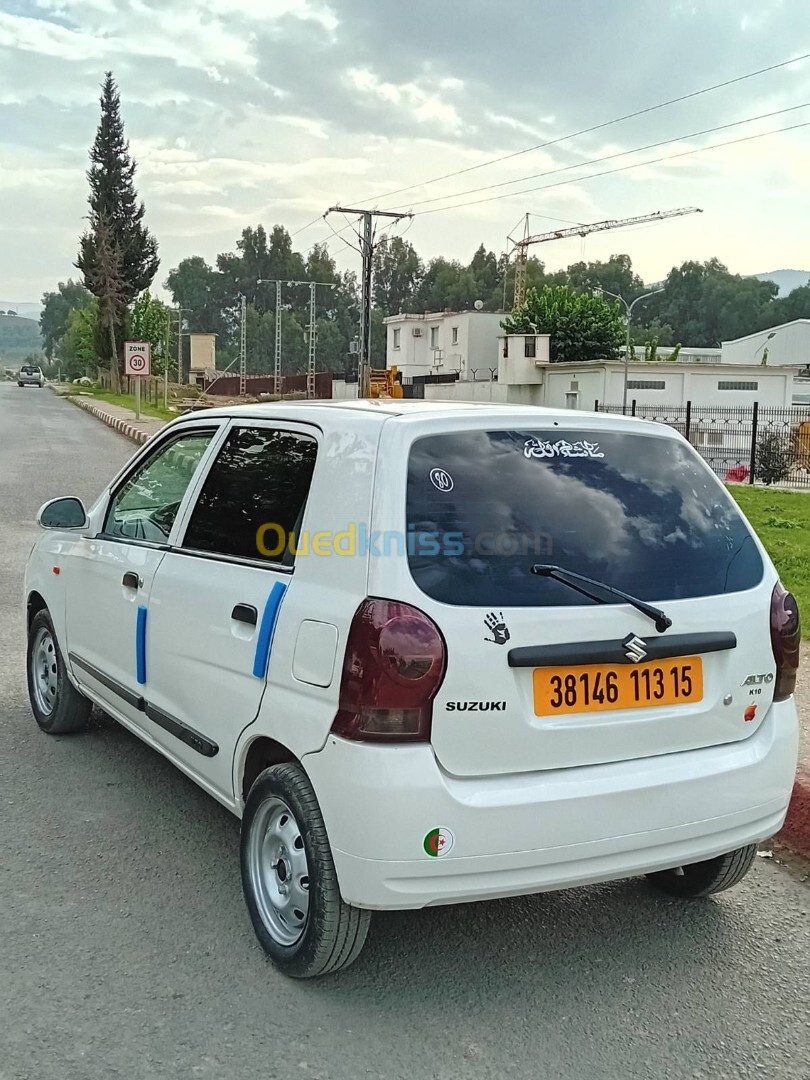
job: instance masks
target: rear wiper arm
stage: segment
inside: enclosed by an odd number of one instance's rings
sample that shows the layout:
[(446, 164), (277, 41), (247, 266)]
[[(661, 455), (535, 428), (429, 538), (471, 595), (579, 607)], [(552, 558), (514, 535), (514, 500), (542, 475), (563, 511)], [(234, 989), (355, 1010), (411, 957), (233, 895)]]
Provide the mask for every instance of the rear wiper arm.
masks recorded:
[(609, 585), (553, 564), (535, 564), (531, 569), (532, 574), (557, 580), (578, 592), (600, 603), (608, 603), (603, 597), (577, 583), (583, 583), (608, 593), (624, 600), (653, 621), (658, 632), (663, 633), (672, 625), (672, 620), (661, 610), (635, 597)]

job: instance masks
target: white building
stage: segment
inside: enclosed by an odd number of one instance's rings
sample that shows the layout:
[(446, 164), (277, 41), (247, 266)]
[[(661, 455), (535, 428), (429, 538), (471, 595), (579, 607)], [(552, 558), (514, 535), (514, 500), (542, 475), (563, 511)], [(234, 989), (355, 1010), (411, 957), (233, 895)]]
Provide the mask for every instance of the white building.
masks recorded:
[(722, 363), (755, 365), (761, 366), (764, 353), (767, 349), (767, 367), (786, 366), (804, 369), (810, 366), (810, 319), (799, 319), (740, 338), (722, 342)]
[(386, 358), (388, 367), (396, 366), (404, 377), (458, 372), (461, 378), (488, 376), (495, 363), (495, 346), (505, 314), (479, 311), (445, 312), (440, 313), (400, 314), (386, 318), (387, 338)]

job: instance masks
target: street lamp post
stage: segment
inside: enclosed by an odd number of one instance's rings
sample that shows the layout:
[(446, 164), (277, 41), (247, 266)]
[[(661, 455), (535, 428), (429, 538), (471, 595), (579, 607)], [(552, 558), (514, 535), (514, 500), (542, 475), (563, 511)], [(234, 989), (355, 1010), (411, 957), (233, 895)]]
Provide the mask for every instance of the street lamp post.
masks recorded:
[[(765, 339), (758, 348), (754, 351), (754, 360), (761, 349), (764, 350), (768, 342), (776, 336), (776, 331), (774, 331), (769, 333)], [(763, 365), (767, 364), (767, 353), (763, 353)]]
[(628, 391), (628, 379), (632, 313), (635, 306), (639, 302), (664, 291), (664, 287), (659, 287), (637, 297), (629, 304), (621, 295), (615, 294), (598, 286), (595, 291), (601, 294), (609, 296), (621, 302), (625, 309), (626, 317), (626, 344), (624, 360), (624, 369), (622, 412), (626, 415)]

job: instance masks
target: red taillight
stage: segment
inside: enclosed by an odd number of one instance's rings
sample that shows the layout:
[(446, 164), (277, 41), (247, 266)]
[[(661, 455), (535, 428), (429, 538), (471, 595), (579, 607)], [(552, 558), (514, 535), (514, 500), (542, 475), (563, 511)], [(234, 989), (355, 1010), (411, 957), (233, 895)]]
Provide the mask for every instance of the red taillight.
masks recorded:
[(401, 602), (368, 597), (359, 607), (350, 625), (342, 672), (339, 707), (332, 731), (347, 738), (371, 741), (428, 741), (430, 737), (433, 699), (444, 677), (446, 666), (446, 650), (444, 641), (435, 623), (423, 611)]
[(777, 583), (772, 593), (770, 622), (772, 647), (777, 669), (776, 674), (774, 700), (779, 701), (787, 699), (794, 693), (798, 666), (801, 634), (800, 619), (796, 598), (783, 587), (781, 583)]

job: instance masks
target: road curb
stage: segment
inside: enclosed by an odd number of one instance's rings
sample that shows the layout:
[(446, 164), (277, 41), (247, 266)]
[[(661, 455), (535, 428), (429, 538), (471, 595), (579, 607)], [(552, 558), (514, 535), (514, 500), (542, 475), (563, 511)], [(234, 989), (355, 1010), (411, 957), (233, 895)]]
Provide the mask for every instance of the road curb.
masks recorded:
[(136, 427), (124, 420), (111, 415), (89, 401), (76, 395), (60, 395), (66, 398), (77, 406), (90, 413), (99, 419), (108, 426), (138, 444), (146, 443), (151, 438), (150, 434)]
[(796, 778), (785, 824), (775, 838), (783, 846), (806, 858), (810, 858), (810, 773), (798, 771)]

